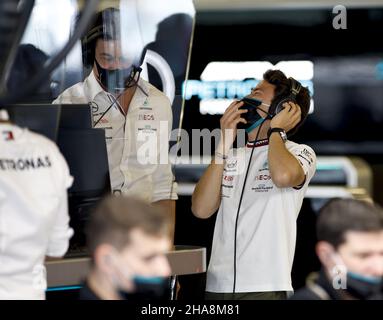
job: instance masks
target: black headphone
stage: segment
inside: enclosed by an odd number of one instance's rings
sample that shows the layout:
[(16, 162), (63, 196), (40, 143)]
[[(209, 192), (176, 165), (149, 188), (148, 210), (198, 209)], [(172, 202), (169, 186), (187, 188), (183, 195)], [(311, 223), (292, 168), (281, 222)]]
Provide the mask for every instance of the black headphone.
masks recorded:
[(300, 83), (291, 77), (287, 79), (290, 81), (290, 92), (289, 96), (286, 97), (277, 102), (273, 102), (270, 108), (269, 112), (271, 116), (274, 116), (283, 110), (283, 104), (290, 101), (296, 103), (296, 97), (299, 93), (302, 87)]
[[(82, 39), (81, 43), (82, 47), (82, 56), (84, 65), (92, 67), (94, 62), (95, 56), (95, 49), (96, 41), (100, 38), (106, 40), (118, 38), (119, 32), (119, 10), (114, 8), (108, 8), (103, 11), (99, 12), (95, 18), (93, 24), (90, 29), (87, 33)], [(137, 55), (133, 58), (133, 64), (135, 68), (139, 68), (143, 63), (147, 49), (145, 45), (142, 49), (141, 54)]]

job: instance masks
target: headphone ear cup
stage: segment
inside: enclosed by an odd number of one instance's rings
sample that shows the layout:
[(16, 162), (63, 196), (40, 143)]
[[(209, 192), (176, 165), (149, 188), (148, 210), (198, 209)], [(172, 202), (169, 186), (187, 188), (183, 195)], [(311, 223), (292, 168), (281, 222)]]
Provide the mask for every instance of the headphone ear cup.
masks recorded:
[(290, 94), (288, 97), (284, 98), (280, 101), (277, 103), (276, 107), (272, 109), (270, 108), (272, 116), (274, 116), (276, 115), (284, 109), (283, 104), (287, 102), (291, 102), (296, 103), (296, 95), (300, 92), (301, 88), (301, 84), (294, 79), (293, 78), (289, 78), (291, 90), (290, 88)]
[(95, 42), (87, 42), (83, 41), (81, 42), (82, 50), (82, 58), (84, 66), (89, 67), (93, 67), (93, 65), (95, 57)]
[(277, 105), (275, 109), (274, 116), (276, 115), (284, 109), (284, 108), (283, 104), (287, 102), (294, 101), (291, 97), (283, 99), (277, 104)]

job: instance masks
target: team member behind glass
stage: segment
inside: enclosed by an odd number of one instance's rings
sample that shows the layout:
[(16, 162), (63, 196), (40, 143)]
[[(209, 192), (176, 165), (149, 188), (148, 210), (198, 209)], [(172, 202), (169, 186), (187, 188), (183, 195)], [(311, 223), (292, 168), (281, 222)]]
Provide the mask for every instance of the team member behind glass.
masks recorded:
[[(315, 154), (311, 148), (305, 145), (300, 145), (286, 139), (286, 133), (293, 134), (307, 117), (310, 101), (309, 91), (293, 79), (288, 79), (280, 70), (269, 70), (264, 74), (264, 78), (250, 93), (246, 105), (241, 101), (235, 101), (227, 109), (221, 119), (221, 138), (213, 160), (197, 184), (192, 197), (192, 210), (195, 216), (206, 219), (218, 211), (213, 240), (211, 258), (207, 273), (206, 299), (284, 299), (287, 291), (292, 291), (291, 274), (296, 238), (296, 221), (309, 182), (315, 173), (316, 161)], [(249, 140), (245, 148), (231, 149), (237, 133), (237, 126), (246, 129)], [(296, 103), (289, 101), (283, 102), (285, 98), (294, 99)]]
[[(168, 142), (172, 125), (172, 112), (169, 99), (152, 85), (140, 77), (141, 66), (144, 56), (144, 51), (140, 43), (135, 42), (141, 37), (139, 27), (133, 25), (126, 34), (122, 33), (120, 21), (127, 12), (112, 8), (107, 8), (98, 14), (86, 35), (82, 40), (84, 65), (92, 69), (89, 75), (84, 81), (73, 86), (64, 91), (53, 103), (73, 104), (90, 103), (92, 107), (94, 127), (105, 129), (112, 189), (114, 194), (120, 194), (137, 197), (165, 208), (175, 220), (175, 201), (177, 197), (177, 187), (174, 181), (170, 162), (160, 161), (160, 155), (168, 155)], [(145, 159), (145, 153), (139, 151), (146, 144), (150, 144), (151, 159)], [(131, 51), (124, 52), (124, 40)], [(160, 130), (163, 123), (165, 130)]]
[(80, 293), (80, 299), (91, 300), (122, 300), (163, 299), (167, 284), (166, 279), (170, 274), (170, 267), (165, 254), (171, 248), (171, 239), (168, 232), (171, 227), (171, 217), (160, 208), (147, 204), (139, 200), (128, 197), (110, 197), (102, 201), (92, 216), (87, 229), (88, 246), (92, 257), (92, 266), (84, 287)]
[(291, 299), (296, 300), (367, 300), (371, 299), (378, 300), (383, 300), (383, 212), (381, 208), (370, 203), (351, 199), (334, 199), (324, 206), (320, 212), (317, 223), (317, 238), (316, 253), (322, 265), (321, 272), (309, 275), (306, 287), (298, 291)]

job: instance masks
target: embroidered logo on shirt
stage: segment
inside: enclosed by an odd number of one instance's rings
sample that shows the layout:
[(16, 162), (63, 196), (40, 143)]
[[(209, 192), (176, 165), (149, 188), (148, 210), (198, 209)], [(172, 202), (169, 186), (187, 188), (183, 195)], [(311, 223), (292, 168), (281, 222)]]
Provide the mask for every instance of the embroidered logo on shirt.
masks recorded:
[(14, 140), (14, 136), (12, 131), (3, 131), (3, 135), (5, 136), (5, 141), (9, 141)]
[(237, 160), (232, 160), (229, 162), (227, 162), (227, 168), (232, 169), (236, 167), (237, 165)]
[(143, 127), (138, 127), (137, 130), (138, 132), (142, 131), (146, 133), (148, 133), (157, 132), (157, 128), (153, 128), (149, 123), (148, 125), (146, 125)]
[(271, 176), (269, 175), (262, 174), (255, 177), (256, 182), (258, 180), (271, 180)]
[(269, 170), (268, 165), (268, 161), (266, 160), (263, 164), (259, 170), (260, 172), (263, 171), (268, 171)]
[(256, 192), (268, 192), (273, 189), (273, 185), (269, 185), (261, 184), (256, 187), (253, 187), (252, 190)]
[(154, 114), (139, 114), (138, 119), (138, 120), (153, 121), (155, 120)]
[(0, 157), (0, 170), (6, 171), (14, 170), (12, 171), (34, 170), (32, 169), (48, 168), (52, 165), (49, 156), (44, 156), (46, 157), (41, 157), (25, 159), (1, 159)]
[(92, 101), (90, 104), (92, 108), (92, 113), (94, 113), (98, 112), (99, 108), (98, 104), (96, 102)]

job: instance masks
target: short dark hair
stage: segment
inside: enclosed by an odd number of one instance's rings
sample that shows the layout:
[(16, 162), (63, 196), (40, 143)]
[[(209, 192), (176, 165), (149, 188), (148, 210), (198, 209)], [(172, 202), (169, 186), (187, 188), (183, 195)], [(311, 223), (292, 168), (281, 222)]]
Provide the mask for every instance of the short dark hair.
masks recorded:
[[(283, 99), (287, 98), (291, 93), (291, 82), (282, 71), (278, 70), (268, 70), (263, 74), (263, 79), (269, 83), (275, 85), (274, 97), (271, 103), (270, 110), (273, 113), (278, 103)], [(300, 106), (301, 110), (301, 119), (299, 123), (295, 127), (288, 132), (289, 136), (295, 134), (298, 129), (304, 122), (307, 117), (309, 111), (310, 105), (310, 96), (309, 91), (306, 87), (302, 87), (296, 98), (296, 103)]]
[(325, 241), (337, 248), (346, 241), (345, 236), (348, 231), (367, 232), (376, 232), (383, 231), (383, 210), (378, 205), (369, 203), (365, 201), (350, 199), (341, 199), (337, 198), (330, 200), (321, 210), (317, 222), (317, 237), (318, 241)]
[(157, 236), (170, 236), (170, 228), (171, 224), (170, 215), (157, 207), (146, 203), (140, 200), (129, 197), (111, 197), (104, 198), (92, 214), (89, 222), (86, 228), (87, 244), (92, 257), (98, 246), (102, 244), (110, 244), (118, 250), (122, 250), (129, 244), (131, 231), (138, 228), (148, 235)]

